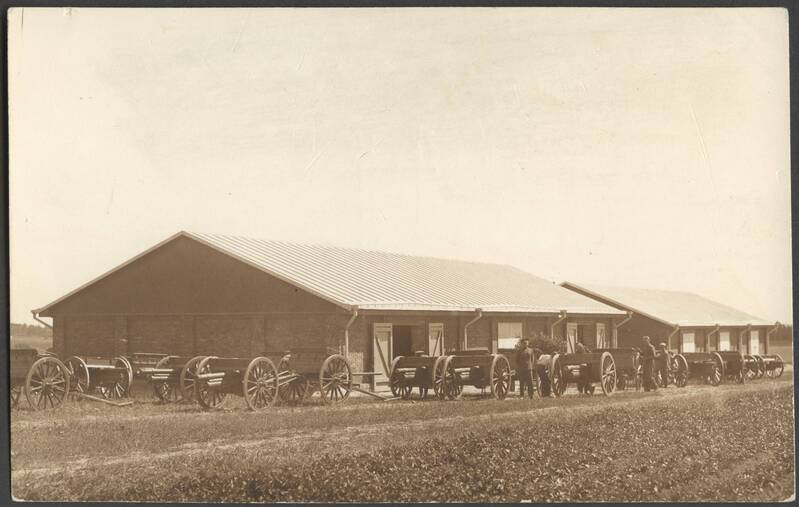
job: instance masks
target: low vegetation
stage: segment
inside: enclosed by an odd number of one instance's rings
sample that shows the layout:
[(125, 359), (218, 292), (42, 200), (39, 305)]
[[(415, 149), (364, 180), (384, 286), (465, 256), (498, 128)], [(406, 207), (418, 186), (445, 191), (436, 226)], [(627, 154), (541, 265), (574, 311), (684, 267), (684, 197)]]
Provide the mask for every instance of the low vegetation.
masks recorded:
[[(220, 413), (199, 413), (190, 405), (163, 406), (141, 403), (133, 410), (73, 404), (56, 416), (19, 412), (12, 421), (12, 486), (15, 497), (33, 500), (248, 501), (598, 501), (783, 500), (793, 495), (793, 390), (790, 382), (767, 381), (739, 386), (673, 388), (652, 394), (624, 393), (609, 398), (569, 396), (559, 400), (518, 400), (495, 401), (354, 403), (333, 407), (279, 408), (262, 415), (236, 410)], [(85, 417), (96, 408), (98, 417)]]

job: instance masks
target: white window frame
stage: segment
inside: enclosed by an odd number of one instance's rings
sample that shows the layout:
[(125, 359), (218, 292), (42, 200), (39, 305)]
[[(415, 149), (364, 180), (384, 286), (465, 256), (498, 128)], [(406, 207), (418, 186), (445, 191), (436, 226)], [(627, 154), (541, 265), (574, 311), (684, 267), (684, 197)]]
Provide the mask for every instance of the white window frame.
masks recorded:
[[(681, 334), (680, 352), (689, 353), (696, 352), (696, 335), (694, 331), (683, 331)], [(685, 340), (690, 335), (690, 341)], [(690, 344), (690, 347), (686, 347), (686, 344)]]
[[(518, 342), (523, 336), (524, 327), (522, 321), (503, 321), (497, 323), (497, 348), (502, 349), (511, 349), (515, 347)], [(518, 326), (518, 333), (513, 336), (502, 336), (509, 333), (502, 333), (503, 326)]]
[(748, 350), (750, 355), (760, 355), (760, 329), (752, 329), (749, 333), (749, 346)]
[(731, 351), (731, 335), (730, 331), (724, 331), (720, 330), (718, 335), (719, 337), (719, 351)]

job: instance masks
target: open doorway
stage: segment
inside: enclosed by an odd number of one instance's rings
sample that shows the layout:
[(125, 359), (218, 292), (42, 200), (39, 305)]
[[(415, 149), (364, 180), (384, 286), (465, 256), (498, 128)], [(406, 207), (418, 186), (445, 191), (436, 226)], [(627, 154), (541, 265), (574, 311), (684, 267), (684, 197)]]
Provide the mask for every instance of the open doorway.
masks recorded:
[(403, 356), (413, 356), (411, 326), (397, 325), (392, 325), (392, 357)]

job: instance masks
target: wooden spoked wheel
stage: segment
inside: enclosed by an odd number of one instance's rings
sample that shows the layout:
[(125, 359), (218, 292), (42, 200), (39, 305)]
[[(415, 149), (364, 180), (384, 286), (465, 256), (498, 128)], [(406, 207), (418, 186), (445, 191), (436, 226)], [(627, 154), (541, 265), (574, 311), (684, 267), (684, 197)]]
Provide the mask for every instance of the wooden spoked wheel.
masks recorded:
[(566, 388), (566, 384), (559, 355), (560, 354), (554, 354), (551, 361), (550, 372), (550, 380), (552, 392), (555, 396), (560, 397), (565, 393)]
[(195, 370), (194, 387), (194, 394), (198, 402), (203, 409), (208, 410), (221, 408), (227, 397), (227, 394), (223, 392), (216, 386), (210, 386), (207, 381), (196, 377), (204, 373), (210, 373), (210, 367), (209, 360), (216, 357), (210, 356), (202, 358)]
[(70, 379), (70, 383), (72, 387), (71, 392), (74, 394), (69, 397), (75, 399), (80, 399), (79, 394), (89, 394), (90, 378), (87, 364), (85, 362), (81, 357), (73, 356), (66, 360), (65, 365)]
[(744, 358), (746, 372), (745, 372), (747, 380), (753, 380), (757, 378), (758, 374), (758, 364), (754, 357), (750, 355), (745, 355)]
[(765, 374), (765, 362), (761, 355), (755, 355), (754, 357), (757, 362), (758, 366), (758, 372), (757, 379), (762, 378)]
[[(153, 391), (156, 397), (163, 403), (174, 403), (180, 401), (182, 398), (182, 394), (178, 386), (172, 383), (165, 381), (154, 381), (152, 384)], [(171, 359), (171, 356), (165, 356), (156, 363), (155, 369), (165, 369)]]
[(163, 403), (174, 403), (179, 402), (182, 398), (179, 387), (174, 384), (167, 382), (156, 382), (152, 385), (155, 396)]
[(325, 359), (320, 370), (319, 378), (320, 394), (325, 403), (335, 403), (346, 400), (349, 396), (352, 388), (352, 376), (350, 366), (344, 355), (334, 354)]
[(615, 362), (612, 356), (609, 352), (603, 352), (600, 358), (600, 386), (603, 392), (607, 396), (612, 395), (616, 387), (617, 375)]
[(710, 371), (706, 379), (709, 384), (713, 386), (717, 386), (721, 384), (722, 378), (722, 373), (718, 365), (714, 363), (710, 367)]
[(196, 356), (188, 361), (181, 370), (179, 380), (179, 387), (182, 400), (189, 401), (193, 401), (195, 392), (194, 386), (196, 381), (197, 368), (205, 356)]
[(442, 400), (446, 398), (444, 387), (444, 368), (446, 364), (447, 356), (440, 356), (435, 360), (432, 372), (432, 382), (434, 394), (438, 399)]
[(397, 398), (408, 399), (412, 391), (412, 387), (407, 385), (406, 386), (404, 373), (398, 370), (397, 365), (403, 356), (398, 356), (393, 359), (390, 370), (389, 385), (392, 395)]
[(288, 355), (281, 358), (277, 368), (278, 372), (279, 384), (278, 394), (282, 402), (290, 404), (296, 404), (300, 403), (311, 395), (310, 383), (304, 376), (295, 374), (291, 368), (290, 359)]
[(274, 364), (269, 358), (263, 357), (258, 357), (251, 361), (246, 370), (243, 380), (244, 398), (249, 409), (254, 411), (261, 410), (273, 405), (278, 398), (279, 389), (278, 378), (278, 371)]
[(719, 385), (723, 382), (726, 372), (726, 366), (724, 360), (718, 352), (713, 351), (711, 354), (715, 363), (718, 374), (716, 379), (716, 373), (710, 383), (715, 386)]
[(112, 399), (119, 399), (128, 396), (133, 376), (131, 364), (123, 357), (115, 357), (112, 364), (115, 368), (122, 368), (125, 370), (119, 372), (114, 381), (105, 386), (102, 386), (101, 391), (104, 397)]
[(451, 355), (445, 359), (442, 369), (442, 374), (441, 387), (443, 395), (443, 399), (454, 400), (460, 397), (463, 388), (460, 381), (460, 376), (454, 369), (452, 363), (453, 357)]
[(777, 378), (781, 377), (784, 371), (784, 362), (780, 355), (776, 355), (775, 362), (773, 368), (769, 370), (769, 376), (772, 378)]
[(510, 372), (510, 366), (507, 358), (503, 355), (494, 355), (492, 360), (490, 374), (490, 385), (491, 395), (495, 398), (501, 400), (505, 399), (510, 388), (511, 377)]
[(53, 356), (45, 356), (34, 362), (27, 374), (24, 389), (26, 398), (30, 406), (35, 410), (59, 407), (67, 397), (69, 391), (70, 377), (65, 364)]
[(672, 357), (671, 366), (674, 378), (674, 385), (679, 388), (685, 387), (687, 384), (687, 380), (689, 372), (687, 360), (681, 354), (677, 354)]

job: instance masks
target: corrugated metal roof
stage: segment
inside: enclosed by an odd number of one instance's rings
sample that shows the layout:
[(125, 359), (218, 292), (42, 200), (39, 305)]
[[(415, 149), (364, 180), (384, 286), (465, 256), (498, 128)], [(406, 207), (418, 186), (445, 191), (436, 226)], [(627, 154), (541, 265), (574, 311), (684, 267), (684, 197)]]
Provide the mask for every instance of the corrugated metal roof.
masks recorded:
[(634, 288), (589, 284), (578, 284), (565, 281), (562, 285), (567, 288), (571, 287), (628, 310), (644, 315), (672, 326), (677, 325), (684, 327), (716, 326), (770, 325), (774, 324), (736, 309), (689, 292)]
[(415, 256), (345, 248), (312, 245), (212, 234), (181, 231), (98, 277), (34, 312), (40, 313), (179, 237), (188, 237), (340, 306), (348, 309), (354, 307), (369, 310), (468, 311), (536, 313), (554, 313), (561, 312), (606, 315), (620, 315), (624, 312), (510, 266)]
[(486, 312), (560, 312), (595, 314), (623, 314), (623, 312), (510, 266), (406, 255), (365, 250), (302, 244), (223, 235), (189, 232), (185, 235), (341, 306), (380, 310), (469, 311), (479, 308)]

